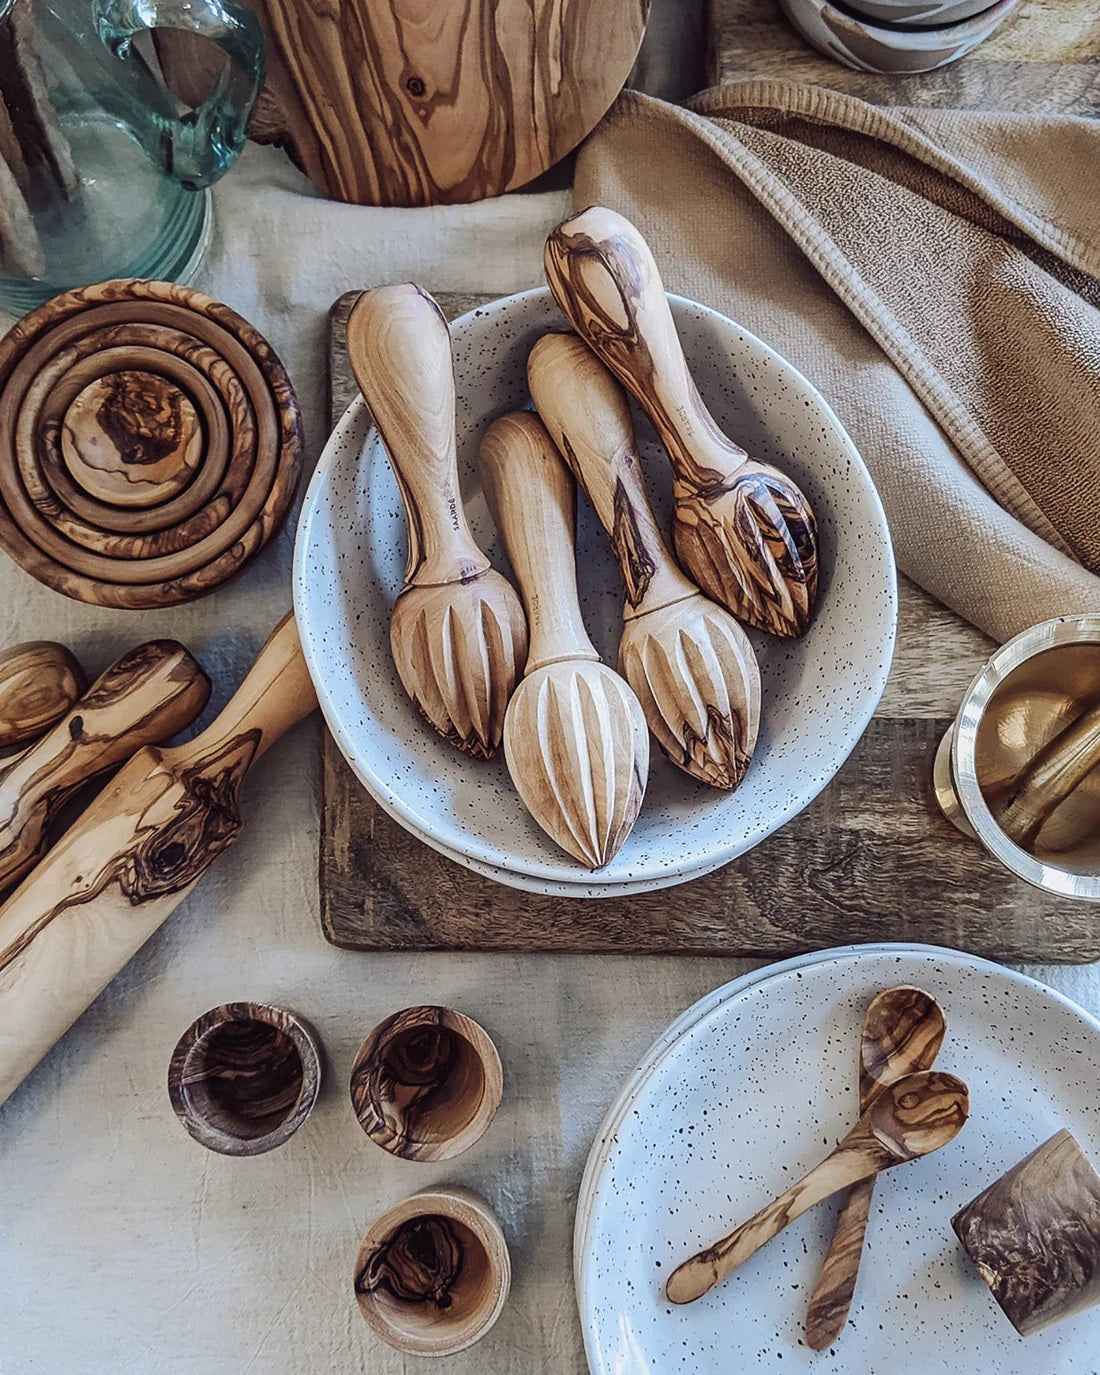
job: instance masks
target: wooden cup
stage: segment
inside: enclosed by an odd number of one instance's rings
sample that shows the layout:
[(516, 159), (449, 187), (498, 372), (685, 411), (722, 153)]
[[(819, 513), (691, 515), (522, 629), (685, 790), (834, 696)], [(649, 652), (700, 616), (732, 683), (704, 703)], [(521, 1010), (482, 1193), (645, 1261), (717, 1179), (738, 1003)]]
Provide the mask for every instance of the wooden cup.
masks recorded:
[(413, 1006), (388, 1017), (371, 1032), (361, 1046), (351, 1071), (350, 1092), (359, 1124), (375, 1143), (403, 1159), (435, 1162), (453, 1157), (471, 1147), (484, 1133), (498, 1110), (503, 1088), (502, 1066), (495, 1045), (481, 1026), (455, 1010), (438, 1006)]
[(321, 1061), (317, 1036), (300, 1018), (280, 1008), (253, 1002), (237, 1002), (213, 1007), (188, 1028), (173, 1051), (168, 1073), (169, 1096), (177, 1116), (195, 1141), (218, 1153), (239, 1156), (259, 1155), (282, 1145), (296, 1132), (312, 1111), (320, 1087)]
[(511, 1277), (510, 1259), (502, 1229), (487, 1204), (476, 1195), (460, 1188), (445, 1187), (418, 1193), (384, 1213), (368, 1229), (357, 1256), (354, 1285), (359, 1308), (374, 1333), (396, 1349), (420, 1355), (450, 1355), (473, 1345), (494, 1325), (507, 1299)]

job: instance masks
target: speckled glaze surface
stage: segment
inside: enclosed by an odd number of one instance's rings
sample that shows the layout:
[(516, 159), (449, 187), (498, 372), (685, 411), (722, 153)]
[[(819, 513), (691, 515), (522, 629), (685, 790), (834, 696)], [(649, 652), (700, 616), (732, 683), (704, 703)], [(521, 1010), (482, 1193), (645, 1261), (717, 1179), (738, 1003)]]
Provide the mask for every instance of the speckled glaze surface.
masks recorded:
[[(401, 584), (406, 544), (400, 499), (384, 449), (368, 428), (361, 403), (353, 404), (331, 438), (306, 496), (295, 549), (294, 598), (304, 648), (328, 725), (357, 776), (389, 814), (442, 853), (505, 883), (568, 896), (602, 896), (665, 886), (708, 872), (756, 844), (808, 804), (833, 776), (865, 728), (881, 695), (892, 655), (896, 617), (896, 583), (888, 530), (877, 494), (856, 449), (822, 398), (794, 369), (749, 333), (706, 307), (672, 297), (674, 317), (704, 398), (718, 420), (754, 455), (789, 471), (815, 506), (821, 531), (822, 575), (818, 614), (804, 639), (787, 642), (752, 633), (762, 675), (762, 723), (756, 755), (745, 782), (732, 795), (695, 784), (654, 750), (643, 811), (628, 840), (612, 862), (594, 875), (556, 849), (528, 816), (512, 786), (503, 760), (471, 761), (446, 745), (418, 716), (399, 685), (387, 642), (390, 610)], [(566, 327), (547, 290), (541, 289), (506, 299), (463, 317), (452, 326), (457, 380), (458, 462), (463, 495), (474, 534), (501, 571), (508, 571), (476, 474), (477, 443), (489, 422), (505, 411), (529, 405), (525, 372), (528, 351), (542, 332)], [(613, 663), (621, 627), (621, 583), (604, 534), (582, 496), (578, 540), (579, 585), (587, 628), (606, 661)], [(654, 506), (667, 524), (671, 510), (670, 469), (649, 425), (634, 415)]]
[[(1053, 990), (1001, 966), (935, 947), (877, 945), (818, 952), (755, 971), (700, 1000), (663, 1033), (628, 1080), (597, 1134), (581, 1186), (573, 1248), (578, 1300), (592, 1375), (661, 1375), (803, 1370), (838, 1375), (919, 1371), (921, 1375), (987, 1370), (1006, 1375), (1088, 1375), (1098, 1369), (1100, 1308), (1022, 1342), (1001, 1313), (955, 1239), (949, 1223), (955, 1211), (1060, 1127), (1070, 1129), (1093, 1160), (1100, 1158), (1100, 1023)], [(933, 1156), (892, 1170), (879, 1182), (850, 1321), (834, 1348), (816, 1354), (805, 1343), (805, 1310), (831, 1235), (837, 1205), (826, 1202), (791, 1225), (718, 1288), (694, 1304), (676, 1308), (664, 1298), (663, 1283), (675, 1265), (737, 1224), (814, 1166), (857, 1117), (857, 1055), (863, 1011), (876, 992), (906, 982), (931, 992), (945, 1010), (948, 1034), (936, 1066), (964, 1078), (971, 1090), (971, 1118), (957, 1140)]]

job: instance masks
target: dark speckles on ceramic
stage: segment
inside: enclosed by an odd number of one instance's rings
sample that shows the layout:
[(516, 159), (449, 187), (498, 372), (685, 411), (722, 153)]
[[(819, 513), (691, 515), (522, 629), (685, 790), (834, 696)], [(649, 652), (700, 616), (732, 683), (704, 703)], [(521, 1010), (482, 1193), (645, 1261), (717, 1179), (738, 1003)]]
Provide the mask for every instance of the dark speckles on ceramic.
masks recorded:
[[(1100, 1370), (1100, 1309), (1092, 1310), (1024, 1341), (1018, 1337), (961, 1251), (949, 1224), (956, 1210), (1062, 1126), (1070, 1129), (1093, 1160), (1100, 1160), (1100, 1023), (1060, 995), (1011, 970), (955, 952), (929, 947), (879, 945), (820, 952), (754, 972), (701, 1000), (666, 1031), (630, 1078), (600, 1128), (581, 1185), (573, 1250), (578, 1299), (592, 1375), (731, 1375), (757, 1371), (847, 1375), (946, 1375), (984, 1371), (1002, 1375), (1096, 1375)], [(858, 1115), (857, 1056), (863, 1012), (874, 994), (899, 983), (914, 983), (935, 995), (945, 1011), (948, 1032), (937, 1064), (969, 1083), (971, 1118), (956, 1140), (937, 1154), (890, 1171), (878, 1184), (851, 1318), (835, 1347), (818, 1354), (805, 1345), (806, 1307), (831, 1237), (837, 1206), (826, 1202), (795, 1222), (715, 1290), (694, 1304), (676, 1308), (663, 1297), (663, 1282), (677, 1264), (751, 1215), (825, 1156)]]
[[(752, 847), (805, 807), (834, 775), (867, 725), (884, 687), (892, 654), (896, 616), (895, 573), (886, 521), (866, 468), (834, 415), (806, 380), (752, 335), (703, 306), (672, 297), (673, 315), (704, 399), (720, 423), (755, 456), (789, 472), (814, 505), (820, 527), (822, 572), (817, 616), (806, 637), (794, 642), (751, 633), (762, 674), (761, 730), (756, 754), (744, 784), (731, 794), (695, 785), (654, 750), (646, 799), (635, 829), (611, 864), (594, 876), (556, 849), (531, 820), (513, 790), (503, 758), (479, 764), (446, 745), (419, 718), (401, 688), (390, 657), (388, 630), (391, 606), (400, 586), (407, 546), (399, 496), (383, 448), (367, 430), (361, 404), (353, 404), (330, 441), (306, 496), (295, 552), (294, 597), (303, 643), (327, 722), (354, 771), (380, 804), (411, 831), (457, 861), (513, 885), (573, 896), (604, 896), (677, 883), (710, 871)], [(466, 315), (452, 327), (456, 359), (458, 458), (462, 489), (474, 534), (502, 571), (508, 571), (477, 479), (476, 456), (480, 434), (497, 415), (530, 404), (526, 383), (526, 356), (542, 332), (566, 327), (547, 290), (524, 293)], [(582, 497), (578, 541), (579, 582), (587, 628), (606, 659), (613, 664), (621, 627), (622, 586), (603, 533)], [(667, 460), (647, 422), (635, 416), (653, 504), (667, 527), (671, 512), (671, 477)]]

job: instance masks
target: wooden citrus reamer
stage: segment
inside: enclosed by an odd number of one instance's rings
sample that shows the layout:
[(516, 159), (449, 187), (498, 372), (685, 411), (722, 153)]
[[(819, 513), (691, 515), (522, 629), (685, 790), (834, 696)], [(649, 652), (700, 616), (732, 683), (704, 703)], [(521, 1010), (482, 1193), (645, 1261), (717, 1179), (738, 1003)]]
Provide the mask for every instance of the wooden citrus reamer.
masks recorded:
[(649, 503), (626, 398), (614, 378), (576, 335), (556, 333), (540, 338), (528, 360), (529, 387), (541, 417), (577, 479), (586, 490), (609, 537), (626, 586), (625, 624), (619, 648), (619, 668), (638, 696), (651, 731), (671, 761), (697, 779), (719, 788), (735, 788), (745, 774), (756, 742), (760, 710), (760, 672), (748, 637), (730, 614), (702, 594), (680, 571), (667, 548)]
[(757, 462), (722, 432), (702, 402), (684, 356), (656, 263), (640, 232), (620, 214), (595, 205), (568, 218), (548, 235), (545, 252), (545, 275), (556, 300), (579, 334), (627, 387), (650, 416), (673, 464), (676, 502), (674, 540), (679, 559), (703, 591), (744, 620), (774, 634), (790, 636), (802, 634), (809, 624), (818, 585), (817, 524), (807, 499), (791, 479), (770, 465)]
[(505, 712), (528, 649), (523, 611), (513, 587), (495, 571), (473, 537), (464, 512), (457, 473), (453, 360), (448, 326), (436, 302), (418, 286), (404, 284), (365, 291), (353, 308), (347, 324), (347, 349), (353, 373), (379, 429), (401, 492), (408, 526), (408, 557), (403, 584), (391, 618), (391, 649), (404, 690), (435, 729), (455, 746), (476, 757), (491, 757), (500, 743)]
[(496, 419), (482, 439), (479, 461), (483, 484), (522, 591), (530, 623), (530, 650), (524, 676), (509, 706), (504, 727), (505, 755), (514, 784), (532, 816), (556, 843), (591, 869), (603, 866), (617, 853), (638, 816), (647, 780), (649, 757), (648, 735), (642, 709), (627, 683), (601, 660), (585, 630), (578, 600), (575, 559), (575, 486), (541, 421), (531, 412), (518, 412)]
[(8, 1096), (191, 890), (217, 857), (236, 839), (241, 829), (240, 792), (250, 767), (284, 732), (318, 705), (291, 613), (278, 624), (236, 693), (211, 725), (189, 742), (172, 748), (146, 747), (134, 756), (0, 909), (0, 1104)]

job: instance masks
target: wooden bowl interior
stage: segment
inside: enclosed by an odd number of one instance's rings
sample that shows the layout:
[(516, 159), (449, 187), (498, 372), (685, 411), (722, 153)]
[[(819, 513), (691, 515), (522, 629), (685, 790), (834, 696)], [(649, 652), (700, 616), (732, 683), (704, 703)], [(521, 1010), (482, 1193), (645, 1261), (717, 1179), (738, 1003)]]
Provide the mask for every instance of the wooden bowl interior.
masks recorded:
[[(357, 1281), (359, 1306), (373, 1305), (386, 1325), (410, 1346), (426, 1336), (438, 1336), (445, 1331), (448, 1343), (475, 1336), (494, 1301), (496, 1289), (488, 1252), (479, 1237), (459, 1220), (437, 1214), (430, 1214), (405, 1220), (362, 1256)], [(456, 1257), (458, 1266), (453, 1279), (443, 1292), (431, 1293), (433, 1282), (443, 1285)]]
[(193, 1114), (222, 1133), (248, 1141), (268, 1136), (286, 1121), (298, 1103), (304, 1080), (304, 1068), (300, 1052), (287, 1032), (259, 1019), (224, 1022), (211, 1028), (192, 1049), (188, 1057), (184, 1095)]

